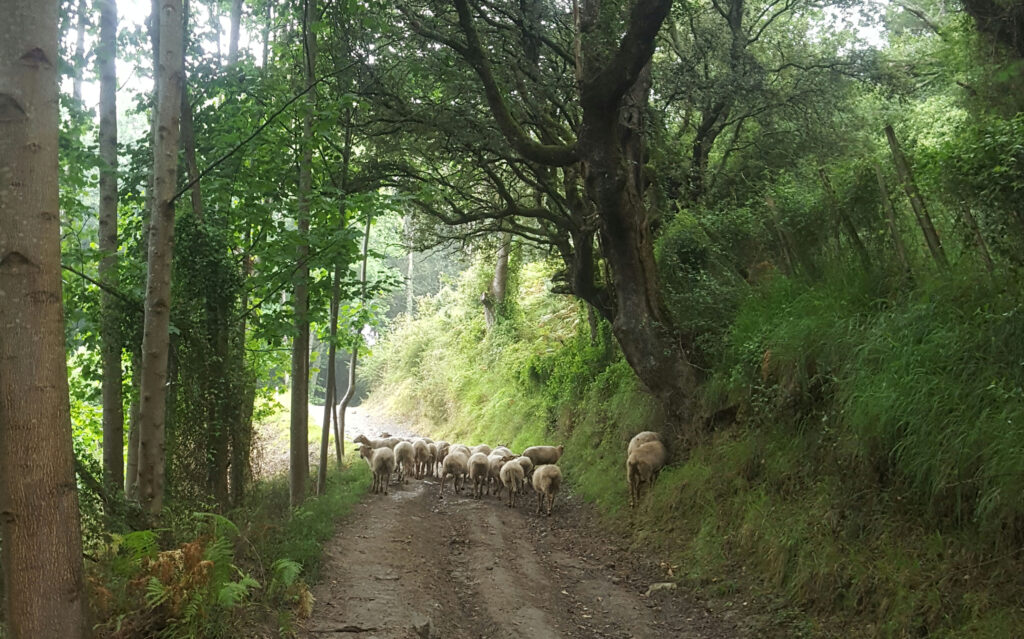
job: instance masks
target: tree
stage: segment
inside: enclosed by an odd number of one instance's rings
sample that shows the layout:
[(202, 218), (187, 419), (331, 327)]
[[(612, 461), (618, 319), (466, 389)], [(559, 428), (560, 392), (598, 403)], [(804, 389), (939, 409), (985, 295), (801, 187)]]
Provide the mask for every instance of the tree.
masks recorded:
[(153, 167), (153, 211), (150, 222), (148, 254), (148, 267), (140, 385), (138, 489), (140, 502), (155, 514), (161, 510), (164, 496), (165, 433), (171, 299), (170, 295), (177, 178), (180, 111), (182, 98), (184, 25), (181, 0), (168, 0), (159, 4), (160, 10), (152, 15), (159, 36), (153, 47), (160, 59), (156, 72), (156, 105), (154, 110)]
[[(438, 182), (447, 193), (419, 199), (420, 209), (447, 225), (463, 225), (480, 235), (503, 230), (554, 250), (565, 263), (558, 290), (586, 300), (609, 322), (626, 359), (646, 387), (661, 401), (676, 423), (689, 418), (696, 374), (687, 356), (688, 339), (677, 332), (663, 305), (654, 258), (652, 224), (647, 204), (646, 112), (651, 80), (650, 65), (658, 32), (671, 7), (671, 0), (639, 0), (627, 3), (583, 0), (570, 15), (539, 1), (519, 4), (525, 11), (488, 5), (486, 10), (471, 5), (469, 0), (454, 0), (454, 14), (445, 3), (400, 3), (407, 29), (429, 43), (419, 44), (415, 55), (422, 56), (438, 43), (446, 47), (430, 69), (415, 61), (417, 72), (432, 74), (449, 85), (444, 100), (422, 92), (414, 97), (434, 114), (419, 111), (377, 91), (376, 96), (406, 121), (422, 130), (427, 144), (448, 138), (448, 156), (420, 147), (416, 162), (403, 167), (401, 177), (407, 187), (423, 193), (429, 180)], [(454, 155), (471, 158), (478, 170), (461, 166), (459, 175), (444, 169)], [(470, 128), (475, 141), (459, 131), (455, 111), (480, 123)], [(453, 70), (451, 53), (466, 66)], [(490, 121), (478, 121), (481, 108), (490, 114)], [(473, 79), (460, 73), (468, 67)]]
[(0, 308), (0, 526), (8, 628), (13, 639), (37, 637), (81, 637), (85, 631), (82, 549), (72, 446), (68, 382), (64, 347), (58, 191), (58, 2), (14, 0), (5, 4), (0, 33), (0, 176)]
[(99, 247), (102, 254), (99, 267), (100, 280), (104, 287), (101, 293), (102, 390), (103, 398), (103, 455), (104, 477), (107, 490), (113, 493), (123, 490), (124, 474), (124, 421), (122, 395), (121, 342), (118, 302), (112, 292), (118, 290), (118, 244), (117, 140), (116, 85), (117, 15), (116, 0), (99, 0), (100, 16), (100, 38), (97, 48), (97, 63), (100, 79), (100, 117), (99, 138), (101, 169), (100, 174)]
[[(315, 91), (308, 94), (302, 129), (301, 154), (299, 163), (298, 208), (297, 226), (300, 237), (297, 258), (299, 266), (295, 272), (293, 300), (295, 333), (293, 340), (291, 374), (292, 378), (290, 440), (290, 501), (293, 507), (299, 505), (305, 499), (306, 485), (309, 475), (308, 444), (309, 347), (310, 333), (309, 302), (309, 259), (310, 197), (312, 186), (313, 120), (316, 106)], [(304, 81), (307, 87), (314, 86), (317, 45), (314, 23), (317, 12), (316, 0), (304, 0), (302, 21)]]

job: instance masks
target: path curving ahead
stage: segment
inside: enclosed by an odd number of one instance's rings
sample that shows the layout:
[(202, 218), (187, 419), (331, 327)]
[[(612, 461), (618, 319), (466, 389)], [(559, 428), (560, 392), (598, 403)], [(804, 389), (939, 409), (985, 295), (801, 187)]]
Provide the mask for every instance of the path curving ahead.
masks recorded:
[(731, 624), (710, 615), (702, 604), (687, 600), (682, 590), (644, 594), (652, 581), (660, 581), (657, 568), (616, 546), (597, 527), (590, 507), (560, 495), (551, 518), (535, 515), (536, 502), (532, 494), (514, 510), (492, 495), (476, 501), (464, 493), (439, 500), (437, 481), (411, 479), (404, 485), (391, 484), (391, 495), (369, 495), (351, 513), (334, 538), (326, 545), (322, 582), (312, 590), (317, 604), (301, 636), (306, 638), (441, 639), (721, 639), (746, 635)]

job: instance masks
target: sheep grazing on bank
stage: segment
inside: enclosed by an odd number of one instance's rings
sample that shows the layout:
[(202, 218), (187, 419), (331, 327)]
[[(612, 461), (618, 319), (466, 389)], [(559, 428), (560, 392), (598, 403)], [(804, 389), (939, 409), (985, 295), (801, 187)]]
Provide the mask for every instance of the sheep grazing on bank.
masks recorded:
[(373, 473), (372, 493), (382, 492), (387, 496), (390, 477), (395, 468), (395, 458), (394, 451), (389, 447), (375, 448), (364, 443), (360, 448), (360, 454), (367, 462)]
[(532, 483), (533, 487), (537, 494), (537, 514), (542, 513), (542, 506), (546, 505), (546, 515), (550, 516), (555, 496), (559, 490), (561, 485), (562, 477), (561, 471), (558, 466), (551, 464), (546, 464), (537, 466), (533, 473)]
[(501, 482), (508, 494), (507, 501), (507, 506), (511, 508), (515, 507), (517, 497), (522, 488), (525, 481), (525, 476), (522, 465), (516, 462), (516, 458), (506, 456), (507, 461), (501, 465), (499, 476)]
[(465, 478), (468, 471), (468, 456), (459, 451), (452, 451), (443, 459), (441, 473), (441, 480), (439, 494), (439, 499), (443, 499), (444, 487), (446, 479), (450, 474), (453, 478), (454, 492), (458, 493), (464, 484)]
[(644, 431), (637, 434), (631, 439), (627, 448), (627, 457), (639, 446), (653, 441), (657, 441), (663, 444), (665, 443), (661, 434), (653, 431)]
[(630, 492), (630, 508), (635, 507), (639, 502), (642, 486), (646, 484), (652, 487), (661, 469), (667, 461), (667, 450), (660, 439), (655, 439), (638, 445), (629, 452), (627, 459), (627, 480)]
[(395, 460), (398, 471), (398, 481), (401, 483), (407, 483), (409, 475), (414, 474), (416, 460), (413, 445), (407, 442), (399, 442), (394, 449)]
[(472, 454), (481, 453), (488, 457), (492, 452), (492, 448), (485, 444), (478, 444), (470, 449)]
[(487, 455), (481, 452), (477, 452), (470, 456), (468, 463), (469, 476), (473, 483), (473, 496), (478, 499), (483, 497), (484, 487), (489, 477), (489, 467)]
[(564, 452), (564, 446), (561, 445), (557, 446), (532, 446), (523, 451), (523, 456), (529, 458), (534, 465), (537, 466), (548, 464), (556, 464)]

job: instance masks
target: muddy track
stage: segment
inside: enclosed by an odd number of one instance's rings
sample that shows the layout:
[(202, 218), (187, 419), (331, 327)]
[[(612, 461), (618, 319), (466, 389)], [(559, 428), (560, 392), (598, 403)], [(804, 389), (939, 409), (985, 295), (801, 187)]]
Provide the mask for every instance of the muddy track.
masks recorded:
[(680, 589), (644, 594), (651, 583), (665, 580), (655, 563), (627, 551), (598, 528), (590, 507), (561, 494), (551, 517), (537, 516), (532, 493), (514, 510), (494, 496), (472, 499), (466, 492), (439, 500), (436, 481), (411, 479), (403, 486), (392, 484), (390, 495), (369, 495), (356, 508), (326, 547), (322, 582), (312, 590), (317, 602), (312, 616), (300, 636), (309, 638), (440, 639), (635, 639), (658, 638), (701, 639), (754, 636), (715, 616)]

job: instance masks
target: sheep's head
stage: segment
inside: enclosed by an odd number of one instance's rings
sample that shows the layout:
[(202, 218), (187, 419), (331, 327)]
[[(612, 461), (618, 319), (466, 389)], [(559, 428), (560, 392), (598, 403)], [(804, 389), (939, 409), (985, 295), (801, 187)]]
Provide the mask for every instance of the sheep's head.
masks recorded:
[(360, 434), (353, 439), (353, 442), (357, 444), (369, 444), (369, 441), (364, 434)]
[(559, 457), (561, 457), (564, 452), (564, 445), (560, 445), (556, 447), (558, 448), (557, 449)]
[(366, 459), (371, 459), (373, 452), (373, 448), (367, 444), (363, 443), (359, 448), (360, 456)]

